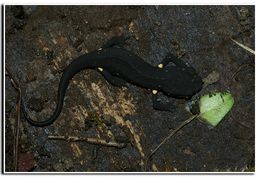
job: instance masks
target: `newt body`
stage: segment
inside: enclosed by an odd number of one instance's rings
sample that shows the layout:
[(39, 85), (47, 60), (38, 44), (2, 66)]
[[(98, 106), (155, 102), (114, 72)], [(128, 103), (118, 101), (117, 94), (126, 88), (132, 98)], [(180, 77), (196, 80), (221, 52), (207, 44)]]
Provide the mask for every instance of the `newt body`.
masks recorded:
[[(187, 64), (170, 54), (165, 57), (159, 67), (152, 66), (136, 55), (122, 48), (123, 41), (123, 37), (114, 37), (109, 41), (99, 50), (80, 56), (71, 62), (65, 69), (60, 80), (57, 97), (57, 102), (55, 110), (51, 117), (43, 121), (37, 121), (33, 120), (27, 115), (26, 111), (24, 111), (26, 119), (33, 125), (41, 127), (49, 125), (53, 123), (57, 119), (61, 112), (63, 105), (65, 93), (70, 81), (74, 75), (84, 69), (97, 69), (101, 72), (108, 82), (116, 86), (124, 86), (127, 82), (147, 89), (156, 90), (156, 94), (158, 90), (171, 97), (178, 98), (189, 98), (202, 89), (202, 80), (201, 78), (192, 67), (187, 66)], [(153, 105), (161, 110), (168, 110), (156, 103)], [(166, 66), (169, 62), (173, 62), (176, 66)]]

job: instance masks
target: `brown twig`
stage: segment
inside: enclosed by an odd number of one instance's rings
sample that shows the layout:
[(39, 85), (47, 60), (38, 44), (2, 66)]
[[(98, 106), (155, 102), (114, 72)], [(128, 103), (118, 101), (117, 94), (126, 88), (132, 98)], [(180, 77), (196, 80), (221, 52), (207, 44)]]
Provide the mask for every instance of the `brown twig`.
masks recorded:
[(122, 148), (125, 147), (126, 144), (124, 143), (118, 143), (114, 141), (107, 141), (103, 139), (91, 138), (86, 138), (71, 136), (55, 136), (51, 135), (47, 137), (50, 139), (61, 140), (63, 140), (71, 142), (80, 141), (84, 141), (91, 144), (102, 145), (106, 146), (110, 146), (118, 148)]
[(183, 122), (175, 129), (170, 132), (168, 136), (164, 138), (162, 142), (154, 149), (148, 157), (149, 160), (161, 146), (174, 135), (185, 126), (195, 119), (195, 118), (199, 116), (198, 114), (192, 116), (191, 117)]
[(255, 55), (255, 51), (252, 49), (248, 47), (241, 43), (240, 43), (237, 41), (231, 38), (232, 41), (242, 48), (251, 53)]
[(231, 76), (231, 79), (235, 79), (233, 78), (244, 68), (249, 66), (254, 67), (254, 65), (252, 64), (244, 64), (240, 66), (236, 71), (237, 72), (233, 72), (235, 73)]
[(10, 71), (7, 66), (5, 68), (8, 75), (7, 75), (10, 79), (12, 85), (18, 93), (16, 101), (16, 115), (15, 130), (14, 135), (15, 133), (15, 139), (13, 151), (14, 153), (13, 166), (14, 164), (14, 171), (17, 171), (18, 161), (18, 154), (19, 138), (19, 134), (20, 120), (20, 116), (21, 100), (22, 96), (21, 91), (19, 84), (16, 80), (15, 78)]

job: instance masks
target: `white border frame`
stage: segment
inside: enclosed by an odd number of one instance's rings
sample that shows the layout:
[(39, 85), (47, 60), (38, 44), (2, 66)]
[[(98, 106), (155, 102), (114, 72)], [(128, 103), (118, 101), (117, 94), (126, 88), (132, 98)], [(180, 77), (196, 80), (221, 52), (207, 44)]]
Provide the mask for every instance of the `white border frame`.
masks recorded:
[[(255, 5), (255, 20), (257, 17), (257, 12), (258, 14), (257, 7), (255, 1), (251, 0), (239, 0), (235, 2), (231, 0), (222, 1), (220, 0), (202, 1), (200, 0), (195, 2), (190, 0), (176, 0), (172, 1), (164, 0), (142, 0), (141, 2), (136, 0), (125, 0), (124, 2), (121, 0), (104, 0), (100, 1), (90, 0), (86, 2), (82, 0), (77, 0), (72, 2), (71, 0), (56, 1), (56, 2), (49, 0), (38, 0), (37, 2), (34, 0), (28, 0), (21, 2), (21, 0), (14, 0), (10, 1), (4, 1), (5, 5), (14, 5), (18, 4), (27, 5), (80, 5)], [(191, 174), (199, 175), (203, 175), (208, 174), (211, 176), (215, 176), (222, 175), (226, 176), (231, 174), (235, 175), (248, 174), (252, 175), (257, 173), (258, 166), (257, 164), (258, 154), (256, 151), (260, 147), (258, 142), (255, 140), (255, 172), (250, 172), (246, 173), (242, 172), (222, 172), (218, 173), (214, 172), (161, 172), (157, 173), (157, 172), (104, 172), (28, 172), (5, 172), (5, 134), (1, 136), (1, 142), (4, 142), (1, 149), (3, 153), (2, 166), (2, 173), (15, 175), (18, 174), (39, 174), (42, 176), (48, 174), (79, 174), (84, 175), (82, 174), (102, 175), (107, 174), (105, 175), (111, 176), (120, 174), (127, 175), (125, 174), (135, 175), (139, 174), (144, 175), (160, 174), (161, 175), (171, 175), (173, 174), (178, 176), (182, 174), (181, 176), (187, 176)], [(1, 64), (3, 64), (3, 77), (1, 72), (0, 75), (3, 80), (3, 86), (0, 94), (3, 98), (3, 110), (0, 111), (3, 116), (3, 125), (1, 124), (3, 132), (5, 133), (5, 86), (5, 24), (5, 6), (0, 10), (3, 11), (3, 25), (4, 25), (2, 29), (4, 34), (2, 43), (3, 47), (3, 60), (1, 60)], [(258, 76), (260, 71), (256, 68), (255, 83), (255, 96), (259, 98), (258, 95), (259, 81)], [(255, 110), (255, 137), (257, 136), (257, 128), (258, 122), (257, 115), (259, 115), (259, 111), (256, 108)], [(257, 99), (255, 100), (255, 109), (256, 107), (256, 105), (259, 105)], [(256, 19), (255, 24), (257, 30), (258, 24)], [(257, 34), (255, 29), (255, 39), (257, 38)], [(258, 66), (258, 62), (256, 59), (256, 66)], [(255, 40), (256, 46), (257, 49), (257, 41)]]

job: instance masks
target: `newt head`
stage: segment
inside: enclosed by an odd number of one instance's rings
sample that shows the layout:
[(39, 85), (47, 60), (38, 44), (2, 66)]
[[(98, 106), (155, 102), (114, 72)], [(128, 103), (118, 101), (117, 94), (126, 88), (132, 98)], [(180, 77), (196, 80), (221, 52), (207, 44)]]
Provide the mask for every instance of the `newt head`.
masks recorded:
[(167, 79), (165, 79), (161, 85), (162, 85), (161, 89), (166, 95), (177, 98), (190, 98), (197, 93), (202, 89), (203, 82), (202, 79), (196, 72), (193, 68), (189, 67), (181, 68), (182, 67), (169, 66), (164, 69), (166, 73), (165, 75), (167, 75)]

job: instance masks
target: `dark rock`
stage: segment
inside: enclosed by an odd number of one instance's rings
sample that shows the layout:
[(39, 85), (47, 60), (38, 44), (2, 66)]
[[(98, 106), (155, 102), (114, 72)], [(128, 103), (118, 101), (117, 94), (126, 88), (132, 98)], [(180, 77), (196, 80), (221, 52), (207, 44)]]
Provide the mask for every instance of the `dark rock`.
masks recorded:
[[(231, 78), (238, 68), (247, 62), (254, 63), (255, 57), (232, 42), (230, 38), (237, 34), (235, 39), (244, 44), (253, 48), (255, 43), (254, 18), (254, 6), (160, 6), (156, 7), (152, 6), (37, 6), (28, 16), (25, 8), (12, 11), (6, 7), (6, 63), (18, 78), (23, 90), (28, 90), (27, 98), (32, 97), (32, 93), (43, 96), (46, 90), (50, 90), (48, 97), (56, 98), (59, 75), (47, 81), (25, 84), (26, 78), (31, 61), (42, 57), (42, 47), (50, 48), (54, 51), (55, 57), (51, 53), (44, 55), (54, 61), (56, 65), (50, 65), (32, 66), (32, 77), (39, 71), (55, 70), (56, 67), (63, 69), (74, 58), (85, 52), (90, 52), (97, 49), (118, 32), (132, 36), (127, 42), (125, 48), (141, 57), (145, 61), (154, 65), (158, 64), (168, 52), (172, 53), (177, 49), (177, 55), (194, 67), (203, 78), (216, 69), (220, 74), (218, 82), (203, 88), (199, 94), (204, 94), (214, 90), (229, 90), (235, 98), (236, 102), (230, 113), (216, 128), (210, 129), (200, 122), (196, 120), (186, 126), (175, 136), (165, 143), (153, 157), (146, 170), (149, 171), (156, 168), (160, 171), (182, 171), (187, 172), (204, 171), (208, 172), (221, 171), (254, 171), (255, 136), (254, 132), (255, 118), (255, 71), (254, 67), (244, 68), (237, 74), (238, 82)], [(169, 133), (169, 127), (174, 128), (191, 115), (183, 106), (184, 101), (159, 97), (160, 101), (167, 104), (174, 104), (171, 100), (177, 105), (173, 112), (153, 110), (150, 92), (135, 86), (130, 86), (126, 89), (120, 89), (109, 87), (109, 93), (104, 88), (108, 85), (96, 71), (85, 70), (79, 73), (73, 78), (67, 91), (62, 112), (56, 122), (50, 126), (42, 128), (34, 127), (27, 124), (23, 124), (28, 133), (28, 139), (32, 142), (31, 151), (36, 152), (41, 151), (40, 147), (46, 145), (46, 136), (50, 134), (95, 137), (103, 138), (107, 132), (100, 130), (98, 125), (105, 124), (115, 137), (116, 141), (128, 142), (128, 137), (131, 142), (124, 148), (120, 149), (111, 147), (99, 146), (100, 150), (96, 159), (92, 162), (91, 149), (95, 145), (84, 142), (74, 142), (74, 147), (79, 157), (76, 157), (69, 142), (58, 140), (47, 140), (49, 157), (43, 154), (37, 157), (38, 171), (138, 171), (143, 170), (140, 163), (141, 151), (147, 156)], [(11, 122), (15, 116), (14, 106), (15, 96), (6, 100), (10, 114), (6, 113), (6, 158), (6, 170), (12, 171), (13, 124)], [(114, 97), (119, 93), (128, 94), (135, 100), (131, 101), (135, 111), (131, 112), (118, 110), (107, 111), (107, 104), (119, 104)], [(90, 115), (86, 127), (93, 127), (86, 130), (69, 123), (85, 115), (86, 110), (77, 108), (83, 103), (90, 111), (100, 103), (97, 115)], [(91, 97), (96, 91), (91, 89), (93, 83), (98, 84), (105, 98), (101, 100)], [(110, 112), (119, 116), (116, 123), (100, 118), (104, 114)], [(41, 104), (35, 107), (35, 101), (32, 101), (31, 109), (42, 110)], [(71, 160), (68, 166), (61, 164), (60, 159)], [(5, 89), (15, 93), (11, 86)], [(134, 29), (130, 27), (131, 22), (135, 22)], [(71, 114), (71, 109), (77, 109), (76, 113)], [(69, 121), (61, 125), (60, 120)], [(121, 106), (117, 105), (110, 108), (114, 109)], [(194, 156), (187, 155), (194, 151)], [(66, 14), (63, 18), (60, 14)]]
[(28, 102), (28, 108), (34, 111), (39, 112), (45, 107), (43, 107), (44, 105), (44, 101), (42, 99), (36, 98), (32, 97), (34, 98), (30, 98)]
[(23, 172), (27, 172), (32, 170), (35, 166), (36, 165), (35, 162), (33, 154), (29, 153), (20, 153), (18, 156), (18, 171)]
[(22, 19), (26, 18), (25, 17), (25, 13), (23, 7), (24, 6), (11, 6), (11, 10), (15, 18)]
[(14, 20), (13, 24), (13, 28), (17, 29), (18, 30), (22, 30), (26, 24), (27, 23), (23, 20), (17, 19), (18, 20)]

